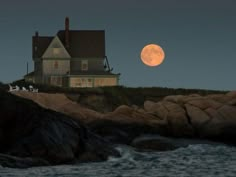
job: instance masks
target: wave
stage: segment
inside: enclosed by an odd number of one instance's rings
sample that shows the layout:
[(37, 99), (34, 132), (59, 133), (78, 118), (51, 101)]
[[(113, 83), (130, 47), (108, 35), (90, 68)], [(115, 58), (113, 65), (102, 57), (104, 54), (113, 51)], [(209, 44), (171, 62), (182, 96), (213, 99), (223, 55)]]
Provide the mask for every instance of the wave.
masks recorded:
[(194, 176), (198, 177), (203, 176), (209, 177), (214, 176), (218, 177), (222, 176), (235, 177), (236, 173), (235, 164), (236, 166), (236, 148), (222, 144), (192, 144), (185, 147), (181, 147), (173, 151), (155, 152), (138, 152), (132, 147), (120, 145), (115, 148), (121, 153), (121, 157), (119, 158), (110, 157), (107, 161), (103, 162), (89, 163), (85, 163), (74, 165), (70, 165), (47, 167), (39, 167), (27, 169), (13, 169), (0, 167), (0, 177), (10, 177), (17, 176), (15, 177), (29, 176), (52, 177), (56, 176), (77, 177), (82, 177), (86, 176), (93, 177), (131, 177), (133, 176), (138, 177), (145, 176), (150, 177), (167, 176)]

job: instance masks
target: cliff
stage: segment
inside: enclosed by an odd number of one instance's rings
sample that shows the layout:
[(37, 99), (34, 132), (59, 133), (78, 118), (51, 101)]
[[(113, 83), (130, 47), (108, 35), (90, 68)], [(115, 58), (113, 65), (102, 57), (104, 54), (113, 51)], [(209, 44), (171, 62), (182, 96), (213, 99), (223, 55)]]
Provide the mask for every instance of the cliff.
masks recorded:
[(110, 155), (119, 156), (119, 153), (114, 149), (110, 143), (88, 130), (78, 119), (74, 119), (64, 114), (40, 107), (39, 105), (30, 100), (19, 97), (0, 89), (0, 161), (0, 165), (8, 167), (15, 167), (22, 168), (34, 166), (48, 165), (52, 165), (83, 162), (99, 161), (106, 160)]
[(113, 111), (105, 113), (98, 112), (84, 107), (76, 102), (72, 101), (64, 94), (34, 93), (22, 92), (15, 92), (16, 95), (33, 100), (42, 106), (68, 115), (85, 123), (92, 131), (117, 143), (122, 143), (131, 144), (134, 138), (144, 134), (160, 134), (166, 136), (208, 139), (226, 142), (235, 144), (234, 136), (236, 135), (236, 92), (229, 92), (225, 94), (211, 94), (203, 96), (197, 94), (185, 95), (179, 95), (167, 96), (158, 102), (146, 100), (142, 106), (132, 105), (134, 106), (123, 105), (119, 106)]

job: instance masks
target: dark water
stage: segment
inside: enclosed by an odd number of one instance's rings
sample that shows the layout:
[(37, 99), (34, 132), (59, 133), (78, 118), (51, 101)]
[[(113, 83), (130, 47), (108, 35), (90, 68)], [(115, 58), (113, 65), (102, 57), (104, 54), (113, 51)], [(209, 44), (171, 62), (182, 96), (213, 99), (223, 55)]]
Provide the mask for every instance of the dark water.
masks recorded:
[(122, 158), (110, 158), (107, 162), (93, 163), (87, 163), (76, 165), (70, 165), (47, 167), (41, 167), (25, 169), (13, 169), (0, 167), (0, 177), (23, 177), (27, 176), (34, 177), (103, 177), (143, 177), (147, 176), (151, 177), (168, 176), (186, 177), (191, 176), (198, 177), (236, 177), (236, 148), (220, 144), (205, 145), (201, 144), (196, 144), (194, 145), (190, 145), (184, 148), (180, 148), (173, 151), (159, 152), (136, 152), (131, 147), (121, 146), (117, 147), (122, 154)]

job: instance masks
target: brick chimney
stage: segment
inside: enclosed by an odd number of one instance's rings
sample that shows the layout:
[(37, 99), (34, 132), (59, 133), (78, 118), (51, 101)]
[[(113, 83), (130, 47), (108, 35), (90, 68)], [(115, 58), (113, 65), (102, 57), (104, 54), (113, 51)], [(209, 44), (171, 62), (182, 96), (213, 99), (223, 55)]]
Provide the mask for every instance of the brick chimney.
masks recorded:
[(66, 17), (65, 22), (65, 47), (68, 48), (69, 48), (69, 19), (70, 18)]
[(36, 37), (40, 36), (39, 35), (38, 31), (36, 31), (35, 34)]
[(35, 33), (35, 34), (34, 48), (33, 49), (36, 55), (37, 55), (38, 48), (39, 42), (39, 34), (37, 30)]

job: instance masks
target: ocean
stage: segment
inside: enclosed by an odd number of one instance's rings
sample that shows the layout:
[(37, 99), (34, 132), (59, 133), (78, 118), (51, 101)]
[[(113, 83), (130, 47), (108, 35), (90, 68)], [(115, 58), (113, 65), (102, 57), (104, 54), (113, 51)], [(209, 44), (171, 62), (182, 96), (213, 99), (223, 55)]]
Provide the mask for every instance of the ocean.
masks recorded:
[(156, 152), (139, 152), (128, 146), (119, 145), (117, 148), (121, 153), (123, 157), (117, 158), (110, 157), (106, 162), (85, 163), (74, 165), (67, 165), (44, 167), (36, 167), (25, 169), (15, 169), (0, 167), (0, 177), (193, 177), (236, 177), (236, 147), (229, 146), (222, 144), (195, 144), (182, 147), (172, 151)]

